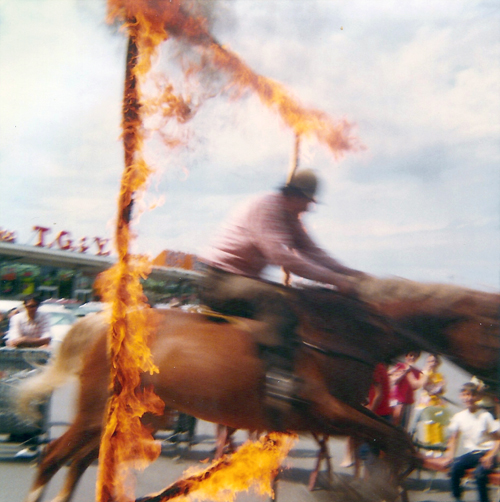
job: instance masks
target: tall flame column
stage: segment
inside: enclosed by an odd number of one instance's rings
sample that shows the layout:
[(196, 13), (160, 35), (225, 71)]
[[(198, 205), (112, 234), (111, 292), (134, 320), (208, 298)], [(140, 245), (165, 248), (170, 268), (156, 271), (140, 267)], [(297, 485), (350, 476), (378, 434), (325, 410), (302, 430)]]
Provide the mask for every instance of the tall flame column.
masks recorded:
[(131, 500), (130, 493), (133, 489), (128, 478), (129, 467), (142, 468), (159, 456), (159, 446), (153, 442), (151, 435), (141, 426), (140, 419), (145, 411), (161, 412), (163, 404), (156, 396), (142, 394), (137, 391), (140, 383), (140, 374), (144, 371), (156, 372), (146, 341), (148, 334), (147, 309), (142, 308), (142, 288), (139, 277), (144, 274), (135, 257), (129, 251), (131, 237), (130, 222), (135, 193), (144, 186), (150, 171), (140, 155), (143, 141), (141, 127), (139, 90), (135, 70), (138, 60), (137, 36), (140, 28), (137, 23), (128, 23), (129, 32), (122, 123), (125, 160), (125, 168), (122, 176), (115, 238), (118, 257), (118, 262), (110, 272), (113, 288), (109, 298), (112, 303), (111, 327), (108, 336), (109, 353), (111, 365), (111, 396), (108, 402), (106, 423), (101, 442), (99, 460), (99, 471), (97, 483), (97, 501), (102, 502), (125, 502)]

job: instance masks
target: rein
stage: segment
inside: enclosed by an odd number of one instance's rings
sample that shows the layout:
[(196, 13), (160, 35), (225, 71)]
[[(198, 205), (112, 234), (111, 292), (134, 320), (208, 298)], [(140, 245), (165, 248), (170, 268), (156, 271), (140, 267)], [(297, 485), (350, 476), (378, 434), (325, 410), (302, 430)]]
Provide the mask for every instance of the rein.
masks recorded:
[(311, 343), (303, 340), (301, 340), (302, 345), (306, 347), (329, 357), (340, 357), (356, 361), (371, 367), (375, 367), (377, 363), (375, 359), (367, 357), (367, 359), (362, 358), (345, 352), (337, 351), (325, 348)]

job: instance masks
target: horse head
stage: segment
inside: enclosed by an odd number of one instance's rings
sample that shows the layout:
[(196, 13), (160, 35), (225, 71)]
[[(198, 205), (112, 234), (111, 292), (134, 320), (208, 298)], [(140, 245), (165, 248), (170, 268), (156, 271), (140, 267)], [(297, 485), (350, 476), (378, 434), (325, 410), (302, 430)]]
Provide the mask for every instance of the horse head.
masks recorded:
[(485, 381), (492, 387), (499, 388), (500, 338), (500, 294), (474, 290), (452, 285), (420, 283), (397, 278), (381, 279), (369, 278), (359, 285), (359, 294), (361, 298), (389, 320), (397, 330), (415, 337), (421, 349), (442, 354), (461, 368)]

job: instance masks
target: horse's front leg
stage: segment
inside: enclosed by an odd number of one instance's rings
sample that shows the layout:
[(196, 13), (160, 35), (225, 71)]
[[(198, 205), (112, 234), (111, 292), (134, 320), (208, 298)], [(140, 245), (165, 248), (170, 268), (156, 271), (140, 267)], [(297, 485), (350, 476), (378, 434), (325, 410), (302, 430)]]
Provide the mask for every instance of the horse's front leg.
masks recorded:
[(327, 467), (327, 471), (328, 483), (331, 484), (332, 478), (332, 470), (329, 450), (328, 447), (328, 441), (329, 437), (327, 434), (323, 434), (319, 435), (313, 432), (312, 434), (319, 447), (315, 469), (313, 471), (310, 475), (309, 480), (308, 488), (311, 492), (314, 490), (321, 466), (323, 459), (326, 461)]
[(354, 408), (334, 397), (319, 385), (311, 394), (311, 412), (317, 419), (325, 424), (326, 428), (325, 432), (335, 435), (351, 436), (357, 440), (375, 443), (384, 451), (395, 481), (399, 482), (417, 466), (417, 459), (415, 449), (408, 434), (402, 430), (396, 428), (384, 420), (361, 410)]

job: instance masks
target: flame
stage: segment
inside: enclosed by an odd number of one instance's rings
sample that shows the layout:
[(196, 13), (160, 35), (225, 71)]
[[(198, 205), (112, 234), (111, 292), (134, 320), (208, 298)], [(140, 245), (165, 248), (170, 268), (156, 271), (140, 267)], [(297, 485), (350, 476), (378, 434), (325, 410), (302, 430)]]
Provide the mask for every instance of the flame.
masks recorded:
[[(347, 151), (362, 148), (356, 137), (352, 135), (352, 124), (345, 120), (334, 120), (322, 111), (304, 106), (288, 91), (279, 83), (256, 73), (243, 62), (239, 56), (218, 42), (209, 31), (207, 20), (188, 9), (192, 2), (177, 0), (109, 0), (110, 19), (140, 19), (141, 25), (157, 44), (162, 37), (164, 41), (171, 37), (177, 38), (193, 47), (199, 47), (205, 54), (198, 66), (193, 64), (186, 74), (200, 73), (210, 65), (230, 79), (225, 91), (229, 88), (235, 90), (235, 97), (241, 97), (247, 92), (254, 92), (264, 105), (279, 115), (285, 125), (297, 135), (307, 137), (314, 137), (322, 144), (328, 147), (337, 159)], [(146, 49), (151, 57), (158, 46), (148, 43)], [(172, 96), (172, 88), (168, 94)]]
[(148, 258), (129, 254), (130, 241), (133, 236), (130, 226), (132, 206), (137, 194), (144, 190), (145, 184), (151, 172), (141, 154), (144, 136), (140, 111), (140, 71), (146, 71), (151, 54), (149, 50), (139, 51), (138, 40), (148, 49), (153, 42), (147, 44), (138, 25), (131, 25), (127, 60), (122, 123), (125, 158), (125, 169), (122, 176), (115, 236), (115, 245), (118, 255), (118, 263), (99, 278), (98, 288), (104, 300), (112, 304), (111, 321), (108, 336), (108, 347), (111, 363), (111, 397), (108, 402), (105, 427), (102, 435), (99, 456), (100, 466), (97, 482), (97, 500), (104, 502), (112, 501), (126, 502), (132, 499), (133, 479), (130, 475), (130, 468), (143, 469), (160, 455), (160, 445), (153, 440), (150, 432), (142, 426), (140, 419), (147, 411), (161, 415), (164, 404), (151, 390), (140, 390), (140, 377), (143, 372), (157, 372), (147, 343), (154, 329), (148, 315), (149, 310), (144, 297), (140, 280), (150, 272), (151, 266)]
[(191, 469), (186, 472), (186, 476), (158, 493), (140, 498), (135, 502), (165, 502), (173, 499), (179, 502), (198, 500), (208, 500), (226, 502), (234, 501), (237, 493), (253, 489), (260, 495), (267, 495), (271, 497), (274, 495), (272, 485), (282, 463), (297, 439), (295, 435), (279, 433), (271, 433), (255, 442), (247, 441), (232, 455), (227, 455), (216, 461), (209, 467), (198, 472)]
[[(356, 140), (350, 135), (351, 125), (346, 121), (334, 121), (321, 111), (303, 106), (279, 83), (255, 73), (234, 53), (217, 42), (209, 32), (207, 19), (195, 9), (193, 0), (108, 0), (109, 21), (121, 20), (129, 34), (122, 123), (125, 163), (121, 182), (115, 238), (115, 245), (118, 256), (118, 263), (100, 278), (99, 287), (104, 300), (112, 303), (109, 342), (112, 396), (109, 400), (100, 451), (100, 466), (97, 485), (97, 499), (101, 502), (129, 502), (133, 488), (129, 468), (143, 468), (160, 454), (160, 446), (154, 442), (149, 431), (142, 428), (140, 418), (145, 412), (162, 413), (163, 403), (152, 391), (140, 390), (140, 373), (158, 371), (152, 360), (148, 342), (154, 330), (140, 282), (150, 271), (151, 263), (148, 258), (129, 254), (130, 241), (135, 237), (130, 226), (133, 203), (144, 191), (151, 171), (142, 154), (146, 133), (143, 123), (147, 116), (158, 115), (163, 125), (172, 119), (185, 124), (198, 110), (192, 100), (176, 93), (173, 85), (165, 78), (156, 85), (162, 90), (155, 99), (146, 99), (142, 90), (159, 45), (172, 36), (203, 52), (199, 66), (192, 65), (185, 74), (205, 71), (210, 65), (230, 80), (226, 88), (233, 89), (237, 98), (249, 91), (255, 93), (265, 106), (276, 112), (296, 136), (312, 136), (325, 145), (337, 156), (356, 147)], [(274, 460), (264, 461), (271, 448), (260, 446), (243, 448), (240, 457), (219, 465), (203, 484), (204, 493), (214, 497), (228, 485), (228, 477), (234, 476), (232, 483), (237, 489), (248, 484), (254, 475), (265, 476), (278, 468)], [(173, 148), (183, 142), (161, 131), (165, 144)], [(282, 437), (272, 436), (275, 443), (288, 444)], [(250, 464), (256, 464), (253, 472), (247, 471)], [(266, 490), (270, 490), (270, 485), (265, 483)]]
[(129, 474), (130, 469), (143, 469), (160, 455), (161, 446), (153, 440), (150, 432), (142, 426), (140, 419), (146, 411), (162, 414), (164, 403), (149, 390), (139, 391), (141, 372), (158, 372), (152, 361), (147, 342), (151, 335), (154, 327), (148, 318), (148, 305), (144, 303), (140, 278), (145, 277), (151, 267), (148, 259), (134, 256), (127, 261), (119, 262), (99, 277), (97, 286), (105, 301), (112, 300), (112, 327), (109, 334), (110, 345), (109, 349), (112, 361), (111, 372), (112, 395), (108, 403), (106, 426), (101, 441), (99, 475), (97, 485), (98, 500), (115, 500), (120, 501), (131, 500), (129, 494), (133, 492), (133, 479)]

